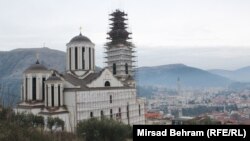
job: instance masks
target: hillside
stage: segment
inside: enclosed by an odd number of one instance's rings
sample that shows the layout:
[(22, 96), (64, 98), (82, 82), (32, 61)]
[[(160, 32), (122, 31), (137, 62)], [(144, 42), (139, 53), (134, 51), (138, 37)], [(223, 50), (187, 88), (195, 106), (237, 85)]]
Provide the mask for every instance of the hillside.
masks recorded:
[(50, 69), (55, 69), (61, 72), (64, 70), (65, 66), (65, 61), (66, 57), (64, 52), (50, 49), (48, 48), (38, 48), (34, 49), (18, 49), (10, 51), (0, 52), (0, 97), (3, 97), (5, 100), (12, 101), (12, 100), (17, 101), (19, 98), (21, 80), (23, 71), (32, 64), (36, 62), (36, 54), (39, 54), (39, 59), (41, 64), (43, 64)]
[(250, 82), (250, 66), (246, 66), (248, 67), (244, 67), (236, 70), (231, 71), (227, 70), (216, 69), (214, 70), (209, 70), (209, 72), (228, 78), (235, 81), (244, 82)]
[(23, 77), (21, 76), (22, 72), (28, 67), (32, 64), (36, 62), (36, 54), (38, 54), (40, 62), (49, 68), (57, 69), (58, 70), (63, 71), (65, 67), (65, 63), (64, 63), (66, 59), (65, 56), (65, 52), (54, 50), (47, 48), (37, 48), (35, 49), (18, 49), (6, 52), (0, 52), (0, 67), (1, 65), (0, 74), (0, 78), (12, 78), (14, 79)]
[[(6, 99), (10, 99), (15, 101), (19, 101), (20, 88), (21, 80), (23, 71), (32, 64), (36, 62), (36, 55), (38, 52), (39, 56), (40, 63), (44, 65), (50, 69), (55, 69), (61, 72), (65, 71), (65, 63), (66, 57), (64, 52), (47, 48), (34, 48), (32, 49), (18, 49), (4, 52), (0, 52), (0, 97), (3, 97), (6, 101)], [(180, 78), (180, 83), (182, 87), (202, 88), (207, 87), (224, 87), (229, 85), (232, 81), (224, 77), (213, 74), (203, 70), (197, 68), (191, 67), (181, 64), (174, 64), (170, 65), (166, 65), (153, 67), (142, 67), (138, 69), (138, 78), (139, 78), (137, 83), (141, 86), (154, 86), (177, 87), (177, 79)], [(101, 69), (97, 67), (97, 71)]]
[(177, 85), (177, 80), (179, 77), (180, 81), (180, 84), (184, 87), (200, 88), (203, 87), (223, 87), (227, 86), (232, 82), (230, 79), (217, 75), (207, 72), (207, 71), (192, 67), (181, 64), (173, 64), (171, 65), (167, 65), (152, 67), (143, 67), (139, 68), (138, 72), (139, 76), (139, 84), (142, 85), (158, 85), (170, 87), (176, 87)]

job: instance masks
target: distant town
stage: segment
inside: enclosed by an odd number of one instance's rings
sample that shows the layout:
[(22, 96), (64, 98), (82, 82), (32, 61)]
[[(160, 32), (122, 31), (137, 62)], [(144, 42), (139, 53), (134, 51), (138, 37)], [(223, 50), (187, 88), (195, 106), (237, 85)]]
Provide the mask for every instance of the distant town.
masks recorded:
[(209, 88), (205, 89), (195, 90), (182, 89), (177, 87), (177, 89), (172, 91), (158, 89), (152, 96), (146, 99), (146, 111), (147, 111), (145, 115), (146, 119), (146, 124), (195, 124), (250, 124), (250, 90), (247, 89), (239, 91), (231, 90), (223, 88)]

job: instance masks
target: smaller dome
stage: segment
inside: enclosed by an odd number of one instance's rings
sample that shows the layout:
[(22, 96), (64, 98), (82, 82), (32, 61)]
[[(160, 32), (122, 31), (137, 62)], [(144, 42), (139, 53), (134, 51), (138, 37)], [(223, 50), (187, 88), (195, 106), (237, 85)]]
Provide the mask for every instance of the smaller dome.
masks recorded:
[(33, 64), (25, 70), (25, 72), (34, 71), (44, 71), (48, 70), (44, 65), (40, 64), (38, 60), (37, 60), (35, 64)]
[(57, 76), (56, 75), (54, 71), (52, 74), (46, 81), (61, 81), (61, 79)]
[(88, 42), (92, 43), (90, 39), (88, 37), (84, 36), (80, 33), (79, 35), (72, 38), (69, 43), (82, 42)]

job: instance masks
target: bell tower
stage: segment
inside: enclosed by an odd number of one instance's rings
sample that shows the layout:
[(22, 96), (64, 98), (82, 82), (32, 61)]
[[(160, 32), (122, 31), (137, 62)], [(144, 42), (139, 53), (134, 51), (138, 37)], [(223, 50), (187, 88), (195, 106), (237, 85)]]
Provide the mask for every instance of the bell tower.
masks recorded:
[(126, 19), (127, 14), (118, 9), (111, 13), (110, 16), (112, 18), (108, 19), (111, 21), (110, 26), (110, 31), (106, 34), (108, 35), (107, 39), (109, 40), (106, 44), (106, 61), (108, 69), (112, 72), (114, 76), (123, 81), (132, 76), (133, 76), (134, 59), (134, 45), (128, 40), (132, 39), (129, 36), (131, 33), (127, 31), (127, 17)]

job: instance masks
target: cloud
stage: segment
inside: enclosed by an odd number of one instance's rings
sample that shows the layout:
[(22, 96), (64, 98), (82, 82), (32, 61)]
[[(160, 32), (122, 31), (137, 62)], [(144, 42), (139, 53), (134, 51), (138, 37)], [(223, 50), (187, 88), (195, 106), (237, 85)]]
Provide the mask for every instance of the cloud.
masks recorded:
[[(249, 58), (246, 52), (250, 50), (239, 51), (227, 48), (231, 46), (250, 46), (250, 21), (249, 17), (250, 11), (250, 1), (222, 0), (211, 0), (207, 1), (195, 0), (159, 0), (155, 1), (149, 0), (125, 0), (120, 3), (115, 0), (93, 0), (89, 1), (85, 0), (76, 0), (72, 1), (64, 0), (46, 0), (40, 1), (28, 0), (22, 1), (14, 0), (0, 1), (0, 25), (1, 29), (0, 36), (0, 50), (9, 50), (17, 48), (28, 48), (41, 47), (45, 41), (47, 47), (64, 51), (66, 50), (65, 44), (73, 37), (79, 34), (79, 27), (83, 26), (83, 34), (87, 36), (97, 45), (103, 45), (106, 41), (106, 33), (109, 29), (108, 14), (116, 8), (123, 8), (128, 14), (128, 27), (132, 34), (133, 41), (138, 48), (139, 62), (139, 66), (146, 65), (151, 66), (172, 63), (185, 63), (204, 68), (214, 68), (218, 67), (235, 68), (241, 65), (247, 65)], [(102, 55), (102, 48), (97, 48), (98, 55)], [(102, 64), (102, 57), (99, 57), (100, 64)], [(232, 59), (230, 65), (228, 59)], [(225, 48), (224, 50), (219, 47)]]

